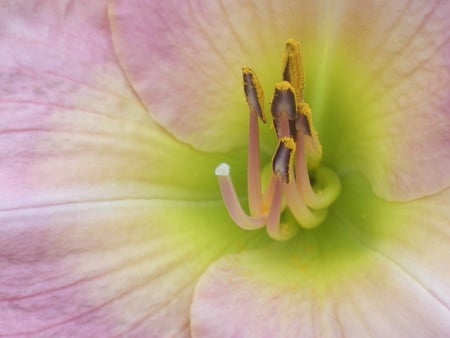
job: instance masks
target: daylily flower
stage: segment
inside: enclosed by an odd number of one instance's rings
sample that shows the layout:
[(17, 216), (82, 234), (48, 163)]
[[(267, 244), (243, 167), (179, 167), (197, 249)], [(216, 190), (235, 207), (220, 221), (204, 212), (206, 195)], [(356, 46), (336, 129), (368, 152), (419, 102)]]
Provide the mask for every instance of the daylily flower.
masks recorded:
[[(261, 3), (168, 1), (23, 1), (2, 2), (0, 17), (0, 336), (37, 337), (442, 337), (450, 336), (450, 275), (448, 250), (450, 237), (450, 80), (450, 3), (445, 1), (289, 1)], [(271, 157), (284, 146), (286, 153), (299, 147), (300, 139), (309, 142), (308, 134), (288, 134), (286, 115), (297, 121), (307, 105), (323, 152), (315, 168), (327, 167), (340, 183), (340, 190), (326, 206), (326, 217), (308, 230), (296, 215), (298, 203), (286, 202), (286, 190), (281, 194), (278, 226), (297, 227), (287, 240), (266, 231), (267, 215), (247, 190), (247, 147), (254, 175), (260, 173), (264, 191), (272, 176), (282, 180), (280, 188), (298, 179), (299, 163), (275, 160), (274, 176)], [(259, 81), (267, 99), (276, 94), (295, 97), (295, 106), (284, 99), (282, 111), (274, 110), (275, 131), (259, 123), (258, 147), (248, 145), (249, 114), (257, 101), (270, 113), (269, 101), (244, 94), (241, 67), (259, 78), (245, 83), (253, 92)], [(228, 212), (213, 170), (226, 161), (243, 213), (248, 198), (255, 215), (265, 218), (261, 229), (249, 231), (237, 226)], [(282, 57), (286, 41), (299, 41), (304, 73), (304, 98), (294, 77), (282, 75), (287, 63)], [(260, 155), (260, 170), (253, 168), (255, 154)], [(313, 186), (322, 180), (310, 169)], [(320, 209), (305, 202), (307, 210)]]

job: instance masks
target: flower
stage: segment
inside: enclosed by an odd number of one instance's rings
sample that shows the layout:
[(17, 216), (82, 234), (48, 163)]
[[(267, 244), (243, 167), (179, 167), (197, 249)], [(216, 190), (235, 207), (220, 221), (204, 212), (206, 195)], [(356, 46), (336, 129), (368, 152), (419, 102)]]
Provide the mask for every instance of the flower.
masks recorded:
[[(13, 1), (0, 7), (0, 117), (0, 336), (86, 337), (87, 336), (175, 337), (348, 336), (443, 337), (449, 335), (450, 276), (448, 270), (450, 153), (448, 13), (450, 8), (446, 2), (371, 2), (367, 1), (254, 3), (167, 1), (130, 1)], [(238, 228), (229, 217), (221, 198), (213, 169), (222, 161), (229, 163), (239, 196), (244, 197), (248, 110), (242, 90), (240, 67), (253, 67), (267, 94), (280, 79), (280, 54), (290, 36), (301, 42), (305, 72), (305, 100), (309, 103), (323, 149), (323, 162), (338, 175), (343, 187), (338, 199), (330, 206), (326, 221), (312, 230), (299, 229), (295, 237), (285, 242), (271, 240), (264, 229), (249, 232)], [(267, 165), (278, 143), (272, 131), (261, 127), (261, 162)]]

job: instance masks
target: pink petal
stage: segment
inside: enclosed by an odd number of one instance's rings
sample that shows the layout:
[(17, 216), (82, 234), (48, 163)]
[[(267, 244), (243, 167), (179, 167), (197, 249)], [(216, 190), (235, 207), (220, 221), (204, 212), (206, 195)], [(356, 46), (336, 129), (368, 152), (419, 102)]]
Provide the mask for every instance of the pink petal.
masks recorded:
[(389, 204), (379, 201), (380, 205), (386, 213), (386, 217), (380, 217), (379, 209), (377, 215), (361, 213), (368, 199), (358, 204), (356, 200), (362, 197), (354, 194), (344, 197), (354, 199), (358, 212), (354, 214), (335, 208), (327, 227), (313, 233), (304, 231), (299, 239), (290, 245), (281, 246), (225, 257), (210, 266), (197, 285), (191, 310), (191, 324), (194, 337), (338, 337), (447, 337), (450, 333), (450, 273), (448, 269), (448, 245), (450, 238), (449, 223), (450, 213), (447, 207), (450, 196), (450, 189), (438, 195), (409, 204)]
[[(248, 110), (243, 91), (241, 67), (249, 65), (257, 69), (260, 80), (273, 86), (281, 74), (281, 56), (284, 40), (292, 34), (292, 26), (288, 29), (281, 28), (284, 34), (277, 34), (277, 24), (298, 22), (302, 21), (284, 15), (278, 19), (275, 12), (288, 13), (289, 7), (296, 7), (288, 2), (283, 2), (270, 9), (264, 6), (234, 1), (229, 2), (167, 1), (163, 3), (148, 1), (112, 1), (110, 8), (114, 45), (121, 63), (134, 88), (155, 119), (180, 139), (204, 150), (229, 150), (244, 144), (247, 139)], [(274, 91), (271, 86), (268, 96)], [(311, 22), (308, 18), (302, 22)], [(311, 5), (316, 12), (316, 5)]]
[[(450, 14), (450, 2), (437, 0), (425, 2), (421, 1), (380, 2), (368, 2), (361, 6), (349, 7), (349, 17), (343, 20), (342, 31), (351, 30), (350, 34), (343, 34), (342, 44), (348, 46), (355, 60), (353, 67), (366, 67), (366, 74), (349, 97), (362, 112), (351, 117), (347, 132), (354, 128), (354, 134), (349, 142), (333, 155), (345, 166), (353, 159), (357, 167), (365, 172), (377, 193), (389, 199), (398, 200), (408, 200), (438, 192), (450, 186), (450, 85), (448, 74), (450, 69), (450, 22), (447, 18)], [(352, 113), (359, 113), (356, 108)], [(338, 138), (336, 142), (344, 142)]]
[(268, 98), (273, 91), (273, 85), (280, 80), (281, 54), (285, 40), (292, 36), (301, 40), (306, 70), (306, 96), (312, 107), (320, 137), (324, 144), (325, 159), (341, 171), (362, 170), (370, 179), (377, 193), (390, 199), (405, 200), (438, 192), (450, 184), (450, 108), (448, 74), (450, 67), (449, 21), (450, 5), (449, 1), (391, 1), (381, 2), (350, 0), (333, 3), (326, 1), (297, 1), (269, 2), (246, 5), (239, 1), (217, 2), (166, 1), (162, 3), (136, 0), (128, 1), (113, 1), (110, 12), (114, 34), (114, 43), (120, 62), (136, 91), (155, 119), (182, 140), (204, 150), (227, 150), (246, 143), (247, 109), (242, 92), (240, 68), (247, 65), (252, 66), (261, 79)]
[(4, 209), (83, 200), (119, 199), (124, 197), (143, 198), (186, 198), (205, 199), (217, 196), (216, 180), (212, 172), (223, 155), (204, 155), (180, 144), (151, 120), (134, 95), (116, 62), (111, 46), (109, 27), (106, 16), (106, 9), (97, 3), (91, 6), (73, 5), (60, 9), (56, 6), (35, 4), (26, 1), (13, 3), (9, 7), (3, 8), (0, 16), (8, 19), (1, 21), (1, 42), (0, 61), (2, 65), (1, 92), (0, 156), (2, 163), (0, 174), (0, 203)]
[[(111, 337), (115, 336), (152, 337), (170, 336), (189, 337), (189, 309), (196, 280), (209, 263), (237, 240), (235, 229), (228, 224), (222, 227), (218, 225), (211, 231), (210, 219), (214, 217), (225, 217), (220, 204), (188, 203), (130, 199), (126, 201), (91, 202), (34, 208), (24, 208), (14, 211), (2, 211), (0, 218), (0, 312), (0, 335), (12, 336), (55, 337)], [(195, 224), (196, 229), (190, 229), (186, 224)], [(185, 221), (184, 227), (180, 226), (181, 218)]]
[(105, 2), (33, 2), (28, 0), (11, 2), (0, 8), (0, 121), (0, 336), (67, 337), (95, 337), (132, 336), (138, 337), (189, 336), (189, 308), (195, 281), (209, 263), (224, 250), (245, 244), (249, 237), (236, 237), (240, 232), (231, 225), (219, 196), (213, 170), (223, 155), (214, 154), (204, 155), (180, 143), (151, 120), (127, 83), (113, 53)]

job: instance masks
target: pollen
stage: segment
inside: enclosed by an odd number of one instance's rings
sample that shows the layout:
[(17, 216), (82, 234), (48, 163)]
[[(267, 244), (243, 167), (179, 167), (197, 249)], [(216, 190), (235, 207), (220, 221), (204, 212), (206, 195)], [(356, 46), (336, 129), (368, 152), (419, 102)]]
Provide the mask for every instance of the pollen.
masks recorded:
[(295, 150), (296, 146), (296, 144), (293, 138), (289, 137), (284, 137), (279, 140), (284, 143), (284, 144), (288, 149)]

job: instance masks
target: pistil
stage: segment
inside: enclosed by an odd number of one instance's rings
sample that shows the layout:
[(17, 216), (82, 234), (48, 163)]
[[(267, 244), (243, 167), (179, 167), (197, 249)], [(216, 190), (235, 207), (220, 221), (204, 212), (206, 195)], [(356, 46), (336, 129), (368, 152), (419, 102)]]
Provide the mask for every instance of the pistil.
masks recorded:
[[(243, 76), (244, 90), (249, 109), (249, 132), (247, 178), (248, 184), (249, 214), (242, 208), (231, 179), (229, 166), (223, 162), (216, 170), (223, 199), (230, 215), (234, 222), (243, 229), (250, 230), (258, 229), (265, 226), (270, 237), (277, 240), (287, 240), (296, 234), (298, 227), (282, 219), (283, 206), (287, 205), (299, 226), (305, 228), (313, 228), (325, 222), (329, 207), (339, 195), (341, 186), (338, 176), (331, 170), (320, 165), (322, 150), (317, 134), (313, 127), (311, 110), (304, 100), (304, 79), (298, 42), (289, 38), (286, 44), (282, 81), (276, 85), (271, 106), (272, 119), (278, 141), (272, 160), (272, 173), (269, 184), (264, 194), (262, 193), (259, 148), (259, 133), (258, 118), (265, 123), (263, 90), (253, 70), (248, 67), (242, 68)], [(313, 187), (309, 177), (312, 172), (319, 187), (318, 191)]]

